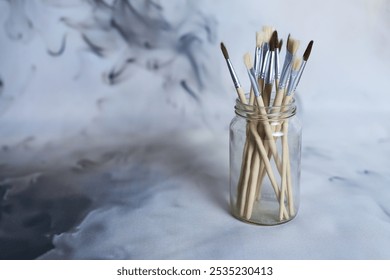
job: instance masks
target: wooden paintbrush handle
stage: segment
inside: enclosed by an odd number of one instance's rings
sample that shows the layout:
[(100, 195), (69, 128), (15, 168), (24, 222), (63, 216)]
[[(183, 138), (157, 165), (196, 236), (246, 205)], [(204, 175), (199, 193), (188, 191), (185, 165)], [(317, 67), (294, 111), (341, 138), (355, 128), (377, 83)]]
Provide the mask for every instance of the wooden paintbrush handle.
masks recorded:
[(264, 89), (263, 96), (264, 104), (266, 107), (270, 106), (271, 94), (272, 92), (273, 84), (265, 84)]
[[(255, 126), (251, 125), (250, 126), (250, 131), (252, 134), (254, 138), (254, 140), (260, 152), (262, 160), (263, 160), (265, 167), (266, 171), (268, 175), (275, 193), (278, 200), (280, 199), (280, 190), (276, 180), (273, 172), (272, 167), (268, 158), (267, 153), (264, 147), (264, 145), (257, 131)], [(282, 207), (282, 211), (286, 216), (288, 215), (284, 205)]]
[[(270, 124), (267, 117), (267, 119), (261, 122), (262, 123), (264, 127), (265, 135), (264, 139), (268, 140), (271, 151), (274, 158), (275, 163), (280, 174), (281, 174), (282, 170), (282, 165), (278, 155), (277, 149), (273, 135), (273, 132)], [(258, 103), (261, 115), (265, 116), (266, 117), (267, 116), (267, 112), (264, 106), (263, 100), (260, 96), (256, 98)]]
[(246, 151), (244, 150), (245, 155), (241, 173), (242, 178), (241, 182), (239, 182), (237, 198), (239, 212), (240, 216), (243, 216), (245, 210), (247, 193), (251, 170), (251, 162), (253, 154), (255, 147), (253, 142), (251, 138), (252, 138), (251, 133), (249, 133), (247, 139), (247, 149)]
[(283, 134), (282, 139), (282, 177), (282, 181), (281, 185), (282, 185), (279, 204), (281, 204), (280, 205), (279, 217), (282, 222), (283, 219), (283, 209), (281, 206), (286, 204), (285, 203), (285, 196), (287, 188), (287, 175), (288, 155), (288, 144), (287, 139), (288, 123), (289, 122), (285, 121), (282, 126), (282, 130)]
[(244, 92), (241, 87), (237, 88), (236, 87), (236, 91), (238, 95), (239, 99), (243, 104), (247, 104), (247, 100)]
[(287, 186), (288, 202), (288, 206), (289, 212), (291, 216), (295, 216), (295, 211), (293, 193), (293, 188), (291, 174), (291, 166), (289, 152), (289, 148), (287, 144), (287, 173), (286, 171), (287, 179)]
[(257, 178), (259, 170), (260, 164), (260, 155), (258, 149), (254, 149), (254, 151), (252, 155), (252, 158), (250, 170), (250, 178), (248, 186), (247, 197), (246, 201), (247, 203), (245, 209), (244, 216), (245, 214), (246, 219), (250, 219), (253, 211), (253, 205), (254, 207), (256, 188)]
[(237, 209), (241, 209), (242, 201), (242, 194), (243, 194), (245, 190), (244, 189), (244, 183), (246, 179), (245, 177), (247, 168), (247, 164), (248, 160), (247, 159), (249, 155), (249, 146), (251, 145), (251, 141), (249, 141), (249, 127), (247, 127), (245, 144), (244, 145), (242, 157), (241, 164), (239, 179), (237, 185), (237, 191), (238, 189), (237, 198)]

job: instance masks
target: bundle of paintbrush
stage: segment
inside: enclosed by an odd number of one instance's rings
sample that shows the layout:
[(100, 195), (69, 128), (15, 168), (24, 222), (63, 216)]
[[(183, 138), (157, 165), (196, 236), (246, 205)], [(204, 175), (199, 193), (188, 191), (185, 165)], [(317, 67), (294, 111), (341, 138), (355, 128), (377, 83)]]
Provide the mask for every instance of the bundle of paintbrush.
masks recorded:
[(263, 183), (267, 175), (274, 194), (278, 202), (278, 221), (288, 220), (296, 214), (292, 192), (292, 187), (288, 134), (288, 118), (280, 118), (282, 111), (292, 103), (294, 95), (312, 48), (313, 40), (308, 45), (301, 59), (296, 56), (299, 46), (299, 41), (294, 39), (289, 35), (287, 40), (285, 57), (282, 67), (280, 63), (280, 53), (284, 41), (278, 39), (278, 33), (270, 27), (263, 27), (262, 31), (256, 33), (256, 44), (253, 63), (249, 53), (244, 54), (244, 62), (247, 69), (251, 87), (247, 95), (242, 88), (225, 46), (222, 42), (221, 49), (225, 58), (241, 104), (246, 107), (244, 111), (252, 110), (255, 119), (247, 120), (246, 127), (246, 139), (243, 148), (240, 173), (237, 184), (236, 215), (246, 220), (250, 220), (254, 210), (254, 204), (259, 203), (262, 193)]

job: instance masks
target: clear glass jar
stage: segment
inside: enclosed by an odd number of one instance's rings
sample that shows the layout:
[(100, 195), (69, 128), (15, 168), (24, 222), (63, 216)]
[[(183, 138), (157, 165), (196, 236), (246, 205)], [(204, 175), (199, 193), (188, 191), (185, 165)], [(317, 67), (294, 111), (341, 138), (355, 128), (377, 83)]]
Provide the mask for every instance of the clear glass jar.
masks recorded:
[(264, 225), (275, 225), (289, 221), (295, 217), (299, 208), (301, 145), (302, 128), (299, 120), (296, 115), (296, 107), (295, 100), (291, 99), (282, 106), (260, 108), (242, 103), (237, 98), (235, 106), (236, 115), (231, 122), (230, 127), (230, 202), (232, 214), (237, 218), (247, 222)]

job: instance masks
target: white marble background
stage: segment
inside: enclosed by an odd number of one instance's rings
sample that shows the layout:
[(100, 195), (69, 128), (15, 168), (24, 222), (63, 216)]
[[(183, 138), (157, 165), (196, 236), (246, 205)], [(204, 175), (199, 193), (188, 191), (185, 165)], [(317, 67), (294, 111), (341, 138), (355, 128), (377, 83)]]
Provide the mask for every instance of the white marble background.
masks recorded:
[[(390, 87), (388, 66), (390, 59), (390, 0), (299, 1), (164, 1), (0, 0), (0, 259), (371, 259), (390, 259)], [(301, 40), (303, 47), (313, 38), (314, 48), (299, 88), (299, 113), (304, 125), (301, 189), (301, 208), (298, 217), (287, 224), (271, 227), (252, 226), (238, 221), (230, 215), (228, 203), (228, 125), (232, 117), (235, 92), (219, 48), (220, 41), (224, 41), (244, 85), (249, 86), (242, 61), (243, 52), (254, 50), (254, 33), (266, 24), (275, 26), (286, 41), (288, 33)]]

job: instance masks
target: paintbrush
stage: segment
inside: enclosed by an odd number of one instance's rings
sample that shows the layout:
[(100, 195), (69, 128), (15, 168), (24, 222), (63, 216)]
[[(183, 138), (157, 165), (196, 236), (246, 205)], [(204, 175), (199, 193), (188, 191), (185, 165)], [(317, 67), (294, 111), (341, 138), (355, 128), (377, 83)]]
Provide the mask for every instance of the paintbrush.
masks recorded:
[[(288, 142), (287, 137), (288, 127), (288, 123), (289, 122), (285, 121), (282, 126), (283, 137), (282, 138), (282, 145), (283, 152), (282, 163), (282, 173), (287, 175), (284, 181), (282, 180), (282, 192), (284, 191), (284, 187), (287, 186), (288, 200), (288, 206), (290, 215), (295, 215), (294, 202), (293, 203), (292, 186), (291, 171)], [(283, 101), (283, 105), (286, 105), (290, 103), (293, 96), (299, 83), (307, 62), (310, 56), (313, 44), (313, 41), (310, 41), (303, 55), (303, 59), (295, 59), (293, 62), (291, 75), (290, 82), (287, 93)], [(280, 208), (280, 215), (282, 215), (282, 208)], [(280, 202), (282, 201), (282, 193)]]
[[(287, 190), (288, 206), (289, 211), (290, 215), (295, 215), (294, 202), (292, 190), (292, 184), (291, 171), (289, 151), (288, 142), (288, 121), (284, 121), (282, 126), (282, 130), (283, 134), (282, 139), (282, 147), (283, 151), (282, 162), (283, 162), (282, 167), (283, 176), (284, 180), (282, 182), (282, 192)], [(283, 101), (283, 104), (286, 105), (290, 103), (292, 99), (303, 72), (306, 63), (310, 55), (311, 50), (313, 43), (311, 40), (304, 54), (304, 60), (297, 58), (294, 59), (292, 65), (292, 71), (291, 71), (287, 93)], [(283, 214), (282, 210), (284, 209), (280, 208), (280, 215)], [(284, 195), (281, 194), (280, 200)], [(301, 61), (305, 61), (304, 63)]]
[(266, 82), (264, 88), (263, 98), (265, 106), (269, 107), (270, 103), (272, 90), (275, 79), (275, 54), (277, 51), (278, 40), (276, 31), (274, 31), (270, 39), (269, 44), (269, 53), (268, 64), (267, 66), (268, 68), (266, 72)]
[[(250, 173), (249, 175), (251, 163), (250, 163), (254, 149), (254, 145), (251, 143), (249, 133), (247, 128), (247, 138), (244, 145), (240, 175), (238, 182), (238, 189), (239, 189), (237, 201), (238, 207), (240, 210), (240, 214), (242, 217), (244, 210), (245, 202), (247, 186), (249, 181)], [(222, 41), (220, 45), (225, 59), (235, 87), (237, 93), (240, 101), (244, 104), (247, 104), (247, 100), (243, 90), (242, 89), (238, 77), (230, 60), (229, 55), (227, 49)]]
[[(291, 169), (289, 157), (288, 136), (288, 121), (284, 121), (282, 125), (282, 180), (281, 193), (279, 199), (279, 204), (284, 206), (285, 194), (287, 192), (289, 215), (295, 215), (294, 203), (292, 190)], [(292, 97), (293, 91), (288, 89), (293, 87), (298, 76), (301, 65), (301, 58), (294, 58), (291, 71), (287, 93), (283, 102), (285, 104), (289, 104)], [(279, 207), (279, 218), (282, 219), (283, 211), (283, 207)]]
[(239, 81), (238, 77), (230, 60), (228, 52), (224, 44), (224, 43), (221, 42), (220, 46), (225, 59), (230, 73), (232, 79), (237, 93), (241, 102), (244, 104), (247, 104), (247, 100), (243, 90), (242, 91), (241, 85)]
[(281, 73), (280, 72), (280, 52), (283, 42), (282, 40), (278, 41), (278, 36), (277, 31), (275, 31), (276, 35), (274, 38), (275, 42), (274, 41), (275, 47), (275, 86), (275, 92), (279, 91), (278, 90), (278, 86), (280, 78)]
[[(264, 58), (263, 51), (264, 53), (264, 39), (263, 32), (256, 32), (256, 44), (254, 60), (254, 66), (253, 66), (256, 78), (259, 79), (261, 74), (262, 65)], [(251, 89), (251, 92), (249, 104), (253, 105), (255, 103), (254, 100), (254, 96), (253, 89)], [(259, 87), (262, 89), (262, 86)]]
[[(294, 202), (292, 190), (291, 166), (290, 161), (288, 141), (288, 122), (287, 120), (282, 123), (282, 185), (280, 199), (279, 203), (284, 203), (284, 199), (285, 193), (287, 190), (288, 207), (290, 216), (295, 216)], [(283, 106), (288, 105), (291, 101), (298, 85), (306, 64), (311, 52), (313, 41), (310, 42), (305, 51), (302, 59), (298, 58), (294, 58), (288, 86), (286, 95), (283, 101)], [(279, 216), (282, 220), (283, 212), (283, 208), (280, 208)]]

